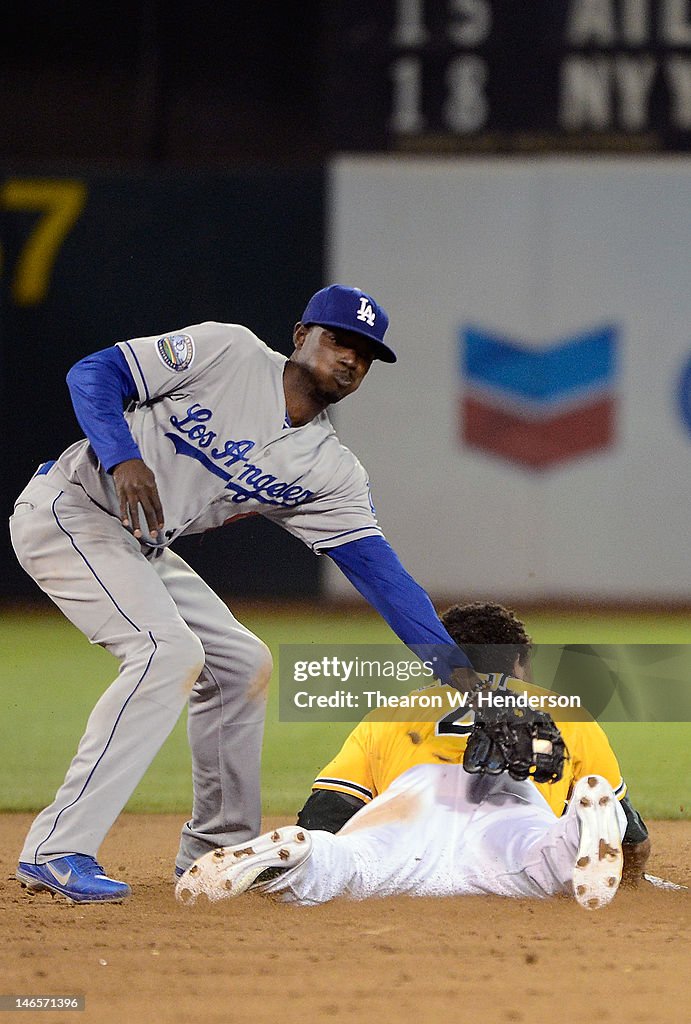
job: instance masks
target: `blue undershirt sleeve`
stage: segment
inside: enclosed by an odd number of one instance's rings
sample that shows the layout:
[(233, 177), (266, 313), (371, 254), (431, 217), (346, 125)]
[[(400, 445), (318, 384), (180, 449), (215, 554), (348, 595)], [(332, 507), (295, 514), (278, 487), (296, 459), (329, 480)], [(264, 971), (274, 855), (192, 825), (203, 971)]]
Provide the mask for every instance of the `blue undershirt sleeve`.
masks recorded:
[(454, 642), (439, 619), (428, 595), (404, 568), (392, 547), (383, 537), (369, 536), (325, 551), (367, 601), (375, 608), (401, 640), (422, 660), (433, 664), (436, 676), (447, 682), (454, 668), (472, 667), (466, 656)]
[(102, 465), (108, 472), (121, 462), (134, 458), (141, 458), (141, 453), (131, 434), (123, 413), (124, 406), (130, 401), (137, 398), (137, 388), (124, 356), (116, 345), (85, 357), (74, 365), (67, 374), (67, 383), (77, 419)]

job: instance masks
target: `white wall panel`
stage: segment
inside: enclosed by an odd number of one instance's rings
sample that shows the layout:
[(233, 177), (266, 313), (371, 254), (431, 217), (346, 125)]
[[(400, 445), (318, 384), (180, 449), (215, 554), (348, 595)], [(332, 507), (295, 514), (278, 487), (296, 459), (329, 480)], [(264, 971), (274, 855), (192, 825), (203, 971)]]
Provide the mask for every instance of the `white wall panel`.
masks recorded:
[[(333, 162), (330, 173), (329, 278), (371, 290), (392, 316), (388, 339), (400, 356), (397, 366), (375, 363), (360, 392), (333, 411), (342, 442), (353, 448), (368, 469), (380, 523), (408, 569), (433, 594), (509, 595), (532, 599), (578, 595), (628, 600), (691, 597), (689, 514), (691, 506), (691, 433), (678, 409), (677, 390), (682, 367), (691, 355), (691, 159), (407, 159), (342, 157)], [(538, 470), (462, 443), (457, 434), (459, 396), (469, 387), (460, 369), (460, 331), (469, 324), (519, 342), (534, 352), (607, 323), (617, 325), (618, 365), (609, 385), (617, 431), (613, 444)], [(328, 573), (331, 592), (348, 592), (349, 586), (336, 570)]]

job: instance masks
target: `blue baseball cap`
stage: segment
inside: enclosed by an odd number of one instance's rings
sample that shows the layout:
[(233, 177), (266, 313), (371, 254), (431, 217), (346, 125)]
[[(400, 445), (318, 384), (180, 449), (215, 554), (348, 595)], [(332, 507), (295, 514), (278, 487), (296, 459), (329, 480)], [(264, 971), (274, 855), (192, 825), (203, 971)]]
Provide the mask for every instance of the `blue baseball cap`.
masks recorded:
[(301, 318), (302, 324), (316, 324), (328, 327), (337, 327), (357, 333), (369, 339), (373, 344), (374, 358), (389, 363), (397, 362), (396, 354), (383, 341), (389, 322), (388, 314), (376, 301), (373, 297), (359, 289), (337, 284), (333, 284), (322, 289), (313, 295), (309, 301)]

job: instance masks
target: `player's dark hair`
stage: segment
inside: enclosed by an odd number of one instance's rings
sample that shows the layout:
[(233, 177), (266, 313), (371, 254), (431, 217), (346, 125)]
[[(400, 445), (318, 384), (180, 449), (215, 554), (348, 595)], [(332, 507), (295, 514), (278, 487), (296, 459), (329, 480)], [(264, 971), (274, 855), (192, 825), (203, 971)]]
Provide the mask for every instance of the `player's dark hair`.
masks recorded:
[(466, 654), (477, 672), (500, 672), (512, 674), (517, 657), (522, 666), (526, 665), (531, 652), (532, 641), (523, 624), (511, 610), (499, 604), (476, 602), (463, 605), (453, 605), (440, 616), (442, 622), (450, 636)]

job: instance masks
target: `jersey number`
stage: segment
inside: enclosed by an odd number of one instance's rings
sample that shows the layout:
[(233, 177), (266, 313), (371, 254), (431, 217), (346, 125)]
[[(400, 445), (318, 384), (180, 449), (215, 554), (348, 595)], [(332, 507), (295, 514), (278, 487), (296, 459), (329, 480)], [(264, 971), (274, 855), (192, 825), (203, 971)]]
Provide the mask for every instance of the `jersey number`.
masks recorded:
[(474, 711), (461, 708), (454, 710), (436, 722), (435, 734), (440, 736), (449, 735), (467, 736), (472, 730), (475, 718)]

